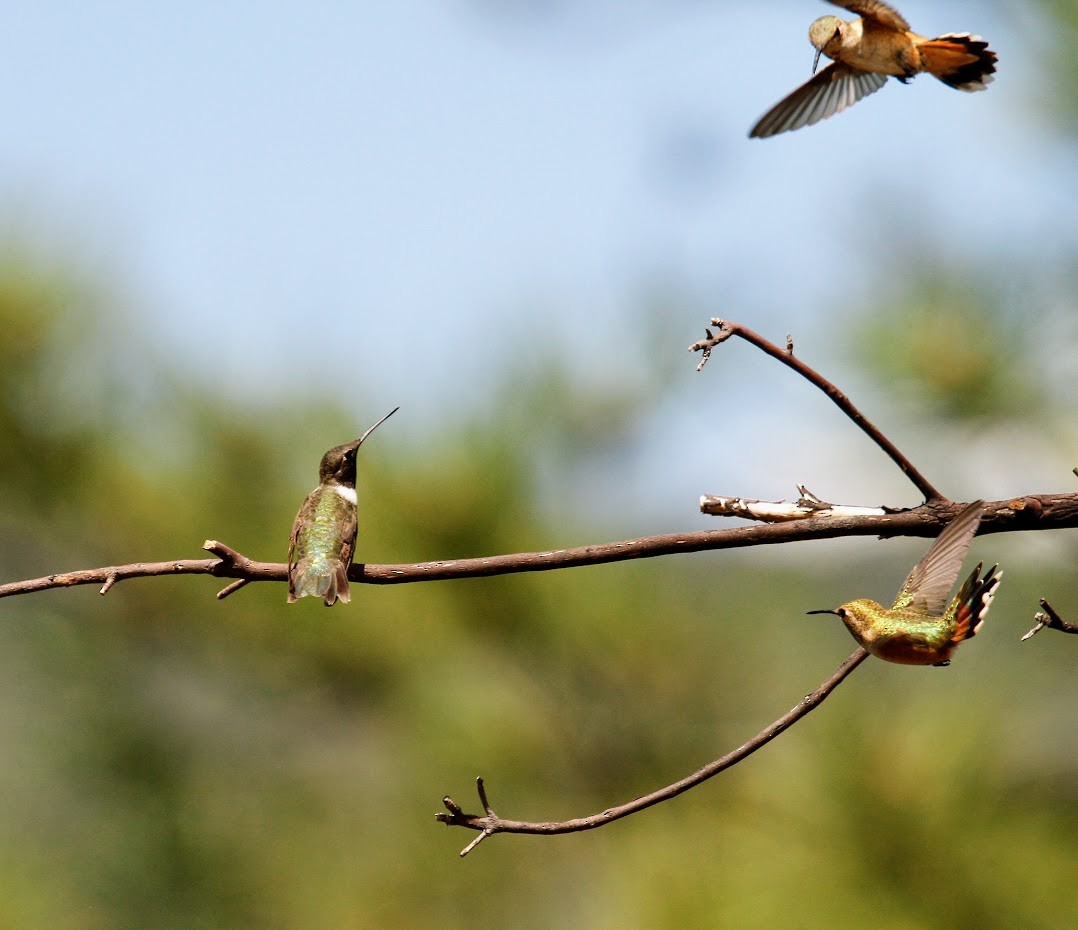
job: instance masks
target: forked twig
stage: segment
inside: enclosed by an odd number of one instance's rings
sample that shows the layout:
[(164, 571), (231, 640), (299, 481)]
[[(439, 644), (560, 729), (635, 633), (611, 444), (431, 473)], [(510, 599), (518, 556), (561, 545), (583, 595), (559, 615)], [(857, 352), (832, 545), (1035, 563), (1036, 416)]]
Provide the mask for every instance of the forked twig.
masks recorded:
[(1035, 613), (1036, 625), (1021, 637), (1021, 641), (1026, 641), (1046, 627), (1070, 634), (1078, 634), (1078, 624), (1073, 624), (1063, 620), (1046, 600), (1042, 598), (1038, 601), (1044, 612)]
[(483, 779), (477, 778), (478, 793), (485, 815), (467, 814), (449, 795), (442, 799), (447, 810), (435, 815), (437, 820), (449, 826), (457, 826), (479, 831), (480, 835), (463, 849), (459, 855), (465, 856), (486, 838), (497, 833), (510, 833), (551, 835), (579, 832), (597, 828), (680, 795), (743, 760), (778, 736), (821, 704), (848, 675), (869, 656), (868, 652), (859, 647), (828, 679), (785, 714), (741, 746), (681, 780), (622, 805), (585, 817), (565, 821), (535, 822), (507, 820), (496, 814), (489, 803)]
[(923, 495), (927, 503), (946, 499), (895, 445), (872, 423), (859, 410), (839, 388), (812, 368), (798, 359), (792, 352), (792, 340), (788, 335), (786, 350), (782, 349), (750, 329), (736, 322), (713, 318), (710, 325), (717, 327), (717, 332), (706, 329), (706, 338), (690, 346), (689, 351), (702, 352), (702, 358), (696, 370), (701, 370), (709, 359), (712, 351), (715, 347), (735, 335), (749, 342), (796, 372), (822, 391), (883, 451), (887, 454)]

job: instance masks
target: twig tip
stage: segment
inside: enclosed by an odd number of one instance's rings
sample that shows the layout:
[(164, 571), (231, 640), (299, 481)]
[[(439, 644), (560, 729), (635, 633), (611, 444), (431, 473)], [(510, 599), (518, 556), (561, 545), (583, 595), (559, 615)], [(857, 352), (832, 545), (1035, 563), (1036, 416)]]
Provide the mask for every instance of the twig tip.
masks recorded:
[(1036, 622), (1034, 627), (1032, 628), (1022, 636), (1020, 641), (1024, 642), (1028, 640), (1047, 626), (1049, 622), (1049, 618), (1045, 614), (1038, 612), (1034, 618)]
[(485, 785), (483, 778), (480, 776), (476, 778), (477, 784), (477, 789), (480, 801), (487, 815), (492, 818), (496, 816), (494, 813), (488, 800)]
[(241, 578), (234, 581), (218, 592), (216, 596), (217, 600), (222, 600), (246, 585), (250, 582), (250, 578)]
[(460, 858), (464, 858), (484, 840), (489, 836), (493, 834), (494, 830), (484, 829), (479, 835), (460, 851), (459, 856)]

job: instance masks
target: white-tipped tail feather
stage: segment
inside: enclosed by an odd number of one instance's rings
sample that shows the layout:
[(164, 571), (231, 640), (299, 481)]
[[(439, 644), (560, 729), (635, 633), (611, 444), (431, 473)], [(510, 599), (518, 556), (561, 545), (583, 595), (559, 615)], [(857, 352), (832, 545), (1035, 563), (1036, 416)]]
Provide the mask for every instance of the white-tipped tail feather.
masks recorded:
[(919, 44), (918, 49), (925, 70), (953, 88), (967, 92), (975, 92), (985, 90), (994, 77), (997, 56), (988, 47), (988, 43), (979, 36), (966, 33), (948, 33)]

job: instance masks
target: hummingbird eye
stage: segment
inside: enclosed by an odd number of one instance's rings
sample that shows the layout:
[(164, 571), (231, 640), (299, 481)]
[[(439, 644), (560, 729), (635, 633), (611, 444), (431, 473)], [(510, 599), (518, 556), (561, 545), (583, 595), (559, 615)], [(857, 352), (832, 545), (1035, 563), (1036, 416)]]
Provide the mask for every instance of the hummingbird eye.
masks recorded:
[(835, 610), (836, 615), (843, 619), (847, 616), (847, 611), (841, 607)]

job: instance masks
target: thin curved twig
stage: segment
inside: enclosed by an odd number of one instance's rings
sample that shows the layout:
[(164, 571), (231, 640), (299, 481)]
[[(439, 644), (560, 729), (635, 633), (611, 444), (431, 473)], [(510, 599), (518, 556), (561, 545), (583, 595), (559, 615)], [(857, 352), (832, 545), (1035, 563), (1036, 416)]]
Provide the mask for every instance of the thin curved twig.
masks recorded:
[(448, 825), (479, 831), (480, 835), (459, 853), (463, 857), (489, 836), (499, 833), (554, 835), (579, 832), (594, 829), (676, 797), (740, 762), (778, 736), (821, 704), (848, 675), (868, 657), (869, 653), (859, 647), (828, 679), (785, 714), (738, 748), (715, 760), (687, 777), (627, 803), (590, 816), (563, 821), (531, 822), (504, 819), (494, 812), (487, 798), (485, 785), (482, 778), (477, 779), (478, 792), (485, 815), (467, 814), (449, 795), (442, 799), (447, 811), (435, 815), (437, 820)]
[[(564, 549), (407, 564), (353, 564), (348, 572), (351, 582), (371, 584), (397, 584), (555, 570), (693, 552), (742, 548), (807, 540), (856, 536), (935, 537), (962, 506), (961, 502), (927, 504), (908, 510), (882, 515), (814, 518), (776, 524), (759, 524), (727, 529), (652, 536)], [(204, 547), (218, 558), (133, 563), (67, 572), (0, 585), (0, 598), (81, 585), (102, 585), (105, 592), (118, 582), (134, 578), (182, 574), (208, 575), (221, 578), (281, 582), (287, 579), (287, 563), (257, 562), (216, 541), (207, 539)], [(979, 534), (1048, 529), (1078, 528), (1078, 493), (1035, 495), (986, 503)], [(218, 596), (226, 596), (237, 588), (229, 584)]]
[(706, 328), (706, 338), (690, 346), (689, 351), (702, 352), (702, 358), (696, 370), (701, 370), (710, 358), (711, 352), (715, 347), (735, 335), (749, 342), (796, 372), (826, 394), (901, 470), (922, 494), (927, 502), (941, 501), (946, 499), (895, 445), (870, 421), (860, 411), (839, 388), (793, 354), (793, 343), (791, 337), (787, 335), (787, 346), (784, 350), (747, 327), (732, 321), (713, 318), (710, 325), (718, 328), (716, 334)]

